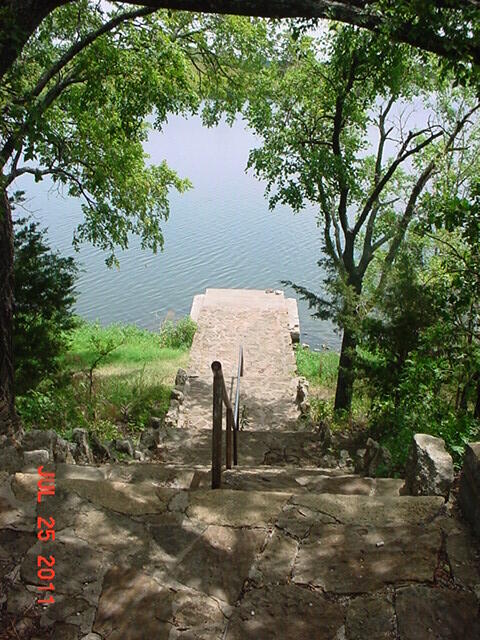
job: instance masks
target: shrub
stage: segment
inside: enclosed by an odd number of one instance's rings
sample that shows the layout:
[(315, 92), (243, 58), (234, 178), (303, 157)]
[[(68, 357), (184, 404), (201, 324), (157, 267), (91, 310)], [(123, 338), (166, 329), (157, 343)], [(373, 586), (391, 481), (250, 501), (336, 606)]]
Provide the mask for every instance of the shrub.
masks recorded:
[(186, 349), (191, 347), (197, 327), (196, 323), (188, 316), (186, 316), (175, 323), (171, 321), (167, 321), (162, 325), (160, 333), (160, 344), (164, 347), (176, 349)]
[(72, 258), (66, 258), (51, 250), (45, 239), (46, 230), (39, 230), (39, 224), (23, 218), (15, 221), (15, 259), (14, 264), (15, 286), (15, 306), (13, 339), (16, 368), (16, 383), (17, 393), (23, 393), (35, 387), (43, 377), (51, 375), (57, 368), (59, 356), (64, 353), (68, 345), (68, 332), (76, 325), (72, 309), (75, 301), (74, 287), (78, 270)]

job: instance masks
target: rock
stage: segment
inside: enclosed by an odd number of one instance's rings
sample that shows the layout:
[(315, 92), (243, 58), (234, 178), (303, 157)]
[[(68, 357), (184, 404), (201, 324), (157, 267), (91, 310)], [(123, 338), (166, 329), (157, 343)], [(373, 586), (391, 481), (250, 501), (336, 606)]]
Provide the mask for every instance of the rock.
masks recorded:
[(54, 448), (56, 444), (58, 436), (56, 432), (52, 429), (48, 430), (34, 429), (25, 433), (22, 442), (22, 448), (26, 451), (47, 450), (49, 453), (52, 460), (54, 456)]
[[(178, 582), (191, 588), (197, 589), (201, 588), (202, 592), (233, 605), (239, 596), (246, 577), (265, 540), (265, 532), (260, 529), (236, 528), (211, 525), (207, 528), (201, 537), (187, 552), (180, 562), (175, 565), (176, 578)], [(229, 573), (224, 570), (223, 563), (227, 558), (230, 566)]]
[(55, 462), (71, 464), (75, 464), (75, 462), (71, 449), (70, 443), (64, 439), (58, 436), (56, 442), (54, 446), (54, 458)]
[(363, 466), (364, 474), (370, 477), (375, 477), (378, 470), (382, 467), (388, 467), (391, 463), (391, 456), (389, 451), (371, 438), (368, 438), (363, 461)]
[(474, 594), (467, 592), (459, 592), (420, 585), (412, 585), (397, 590), (396, 601), (396, 607), (399, 637), (403, 640), (431, 640), (435, 639), (450, 640), (477, 640), (480, 636), (480, 618), (474, 615), (478, 608)]
[(448, 535), (446, 543), (446, 548), (448, 560), (455, 583), (464, 588), (474, 590), (480, 587), (480, 569), (475, 557), (475, 542), (469, 531), (466, 530)]
[(470, 444), (466, 447), (460, 483), (459, 494), (459, 502), (466, 519), (471, 523), (476, 534), (480, 537), (480, 442)]
[(164, 426), (168, 428), (173, 428), (177, 427), (178, 421), (178, 411), (175, 411), (175, 409), (169, 409), (169, 410), (166, 415), (164, 421)]
[(183, 404), (184, 400), (184, 394), (180, 389), (174, 388), (173, 390), (172, 388), (171, 396), (172, 400), (176, 400), (179, 404)]
[(50, 456), (48, 451), (44, 449), (38, 449), (40, 450), (29, 451), (25, 451), (23, 455), (24, 461), (25, 466), (30, 467), (38, 467), (46, 464), (50, 461)]
[(303, 377), (299, 377), (298, 379), (296, 393), (296, 402), (299, 403), (304, 401), (308, 397), (309, 387), (309, 383), (307, 379)]
[(267, 640), (293, 638), (297, 640), (305, 640), (309, 637), (313, 640), (339, 640), (345, 637), (343, 630), (345, 614), (343, 604), (329, 601), (322, 593), (312, 592), (292, 584), (269, 585), (261, 589), (253, 589), (247, 592), (232, 615), (228, 629), (228, 640)]
[(51, 640), (78, 640), (78, 627), (72, 624), (60, 623), (57, 622), (54, 627), (53, 631), (53, 635), (50, 636)]
[(77, 428), (73, 430), (73, 439), (76, 446), (74, 454), (75, 459), (77, 463), (86, 464), (94, 464), (93, 456), (89, 444), (87, 431), (85, 429)]
[(297, 386), (296, 397), (296, 402), (302, 414), (302, 415), (306, 415), (308, 407), (308, 393), (309, 385), (308, 381), (304, 378), (299, 378)]
[(92, 452), (95, 457), (99, 462), (103, 462), (109, 460), (111, 457), (111, 453), (108, 447), (100, 441), (98, 437), (94, 433), (91, 438), (91, 448)]
[(12, 445), (8, 446), (3, 446), (0, 450), (0, 471), (5, 471), (9, 473), (13, 473), (20, 470), (23, 465), (23, 456), (20, 450), (15, 446)]
[(361, 596), (351, 601), (350, 605), (347, 611), (346, 624), (347, 637), (357, 640), (390, 640), (395, 635), (395, 612), (391, 601), (387, 596), (383, 596), (376, 598), (368, 595), (366, 596)]
[(152, 416), (150, 419), (150, 425), (152, 428), (157, 430), (163, 427), (164, 420), (163, 419), (158, 417)]
[(182, 638), (190, 640), (210, 640), (221, 637), (225, 626), (225, 616), (217, 601), (198, 590), (188, 589), (182, 586), (173, 588), (160, 584), (150, 576), (133, 568), (120, 566), (112, 568), (106, 573), (94, 625), (94, 632), (98, 632), (99, 637), (111, 640), (137, 640), (141, 638), (155, 638), (155, 640), (166, 640), (170, 638)]
[(158, 429), (151, 428), (147, 428), (142, 431), (140, 438), (140, 444), (148, 450), (154, 450), (158, 447), (160, 440), (160, 435)]
[[(438, 556), (442, 542), (442, 536), (439, 530), (422, 526), (370, 527), (364, 526), (329, 524), (314, 524), (310, 534), (311, 541), (303, 542), (299, 548), (292, 577), (293, 582), (300, 585), (307, 584), (320, 588), (326, 593), (342, 595), (377, 591), (390, 584), (414, 581), (432, 581), (438, 562)], [(384, 541), (384, 547), (376, 547), (379, 541)]]
[(350, 456), (349, 452), (346, 450), (342, 450), (340, 451), (339, 460), (339, 467), (342, 468), (348, 468), (353, 467), (353, 461)]
[(443, 440), (426, 434), (415, 434), (406, 465), (405, 487), (402, 493), (415, 496), (422, 495), (438, 495), (448, 499), (454, 475), (453, 462), (451, 457), (445, 449), (445, 444)]
[(135, 460), (137, 460), (141, 462), (145, 460), (145, 455), (142, 451), (138, 450), (135, 450), (134, 452), (134, 456)]
[(366, 450), (367, 449), (362, 448), (357, 450), (355, 456), (354, 465), (355, 473), (360, 474), (364, 473), (364, 461)]
[(175, 382), (175, 386), (178, 387), (184, 387), (188, 380), (188, 376), (187, 372), (183, 369), (179, 368), (176, 375)]
[(134, 456), (134, 451), (132, 443), (129, 439), (125, 439), (121, 440), (117, 439), (116, 441), (115, 439), (115, 446), (116, 450), (120, 453), (124, 453), (132, 457)]

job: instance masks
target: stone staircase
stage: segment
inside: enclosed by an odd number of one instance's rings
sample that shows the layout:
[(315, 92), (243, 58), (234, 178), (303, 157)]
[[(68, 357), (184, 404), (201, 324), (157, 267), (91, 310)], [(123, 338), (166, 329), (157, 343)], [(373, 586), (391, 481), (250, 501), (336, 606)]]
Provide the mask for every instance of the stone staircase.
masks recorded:
[[(400, 496), (401, 480), (356, 477), (348, 468), (334, 468), (317, 433), (298, 430), (294, 393), (296, 382), (290, 336), (292, 321), (283, 295), (262, 292), (242, 294), (239, 300), (228, 294), (209, 291), (196, 304), (199, 327), (193, 347), (183, 428), (162, 427), (156, 462), (89, 466), (57, 464), (55, 468), (56, 493), (37, 504), (37, 471), (33, 469), (0, 477), (0, 640), (267, 640), (479, 640), (480, 579), (477, 546), (453, 505), (438, 497)], [(211, 491), (211, 361), (218, 358), (233, 376), (239, 341), (244, 345), (246, 366), (241, 389), (252, 419), (239, 434), (239, 467), (223, 473), (221, 489)], [(37, 575), (38, 555), (55, 557), (54, 603), (43, 607), (35, 604), (42, 582)], [(43, 543), (36, 538), (38, 516), (55, 520), (55, 540)], [(217, 303), (230, 300), (229, 311), (220, 313)], [(261, 341), (256, 333), (259, 328), (268, 333)]]
[[(140, 640), (146, 638), (197, 640), (270, 640), (294, 637), (300, 640), (478, 640), (480, 627), (478, 557), (468, 528), (442, 498), (399, 496), (401, 480), (362, 478), (339, 469), (314, 467), (310, 451), (300, 465), (259, 465), (265, 436), (258, 432), (241, 433), (242, 447), (249, 441), (251, 461), (223, 474), (223, 489), (211, 491), (208, 465), (200, 457), (191, 464), (201, 433), (170, 430), (163, 442), (164, 452), (176, 450), (176, 462), (91, 466), (56, 464), (56, 493), (37, 505), (37, 474), (34, 469), (4, 477), (0, 490), (0, 554), (7, 614), (1, 621), (4, 625), (21, 622), (33, 632), (25, 638), (81, 640)], [(33, 606), (38, 592), (37, 555), (55, 556), (55, 603), (45, 607)], [(36, 517), (55, 518), (55, 542), (36, 541)], [(290, 450), (290, 433), (271, 432), (281, 450)]]

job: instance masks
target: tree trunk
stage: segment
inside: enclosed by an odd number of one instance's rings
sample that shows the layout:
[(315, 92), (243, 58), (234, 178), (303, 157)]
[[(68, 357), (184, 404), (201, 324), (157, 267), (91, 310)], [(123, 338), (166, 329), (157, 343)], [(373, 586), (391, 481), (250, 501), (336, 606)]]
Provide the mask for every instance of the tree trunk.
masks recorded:
[(45, 17), (55, 8), (72, 0), (0, 0), (0, 80), (18, 58), (27, 41), (35, 31)]
[(343, 335), (338, 373), (334, 408), (335, 411), (340, 410), (350, 411), (351, 407), (353, 393), (354, 373), (354, 360), (357, 341), (355, 335), (351, 330), (346, 328)]
[(14, 372), (13, 349), (13, 319), (14, 297), (13, 264), (14, 249), (13, 240), (13, 229), (10, 203), (6, 191), (2, 190), (0, 208), (0, 434), (12, 435), (20, 424), (15, 411), (14, 402)]
[(477, 382), (476, 391), (476, 401), (474, 411), (474, 418), (480, 420), (480, 374), (477, 373), (476, 378)]

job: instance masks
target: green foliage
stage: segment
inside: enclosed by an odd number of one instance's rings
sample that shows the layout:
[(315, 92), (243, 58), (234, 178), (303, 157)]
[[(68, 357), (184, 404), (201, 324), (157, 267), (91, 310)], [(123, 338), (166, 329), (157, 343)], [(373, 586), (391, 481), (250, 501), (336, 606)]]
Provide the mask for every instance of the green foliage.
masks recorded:
[(97, 324), (81, 323), (70, 335), (70, 349), (61, 362), (61, 371), (55, 377), (43, 380), (37, 388), (17, 398), (17, 410), (27, 428), (52, 428), (68, 438), (75, 427), (84, 427), (102, 439), (109, 440), (123, 436), (137, 437), (152, 416), (162, 418), (168, 410), (174, 377), (179, 366), (185, 366), (186, 353), (184, 347), (180, 349), (164, 348), (160, 345), (159, 335), (133, 326), (112, 325), (104, 328)]
[(391, 395), (399, 383), (399, 379), (410, 353), (418, 347), (422, 332), (435, 323), (436, 313), (434, 294), (431, 287), (426, 284), (424, 268), (425, 254), (431, 251), (431, 244), (426, 240), (413, 240), (409, 239), (400, 251), (389, 275), (389, 279), (379, 295), (375, 296), (375, 303), (363, 319), (360, 334), (357, 364), (363, 379), (367, 380), (371, 391), (376, 397)]
[(69, 332), (76, 324), (72, 309), (75, 301), (75, 283), (78, 270), (72, 258), (62, 257), (58, 252), (52, 251), (46, 240), (46, 230), (40, 230), (38, 223), (22, 218), (15, 221), (15, 260), (14, 264), (15, 282), (14, 351), (16, 366), (16, 386), (19, 393), (35, 387), (44, 376), (50, 376), (57, 368), (59, 358), (68, 348)]
[(66, 376), (57, 376), (53, 378), (44, 378), (35, 389), (30, 389), (23, 395), (18, 395), (16, 399), (16, 407), (23, 424), (27, 429), (36, 428), (53, 429), (63, 436), (69, 439), (74, 428), (79, 427), (88, 428), (88, 423), (78, 399), (75, 387)]
[(333, 351), (326, 351), (318, 352), (312, 351), (308, 348), (298, 346), (295, 350), (297, 369), (299, 375), (306, 378), (310, 383), (316, 386), (321, 386), (330, 387), (334, 386), (338, 371), (339, 358), (339, 354)]
[[(106, 251), (108, 264), (114, 264), (116, 247), (125, 249), (133, 233), (140, 236), (142, 245), (155, 251), (164, 245), (161, 225), (169, 216), (169, 191), (183, 192), (191, 186), (188, 180), (180, 178), (166, 163), (152, 165), (142, 147), (152, 126), (160, 130), (170, 114), (191, 114), (202, 112), (205, 122), (214, 123), (224, 111), (232, 118), (246, 98), (250, 75), (263, 65), (269, 46), (265, 23), (246, 18), (138, 9), (81, 0), (61, 7), (47, 16), (23, 50), (21, 60), (10, 71), (6, 80), (9, 91), (3, 94), (0, 130), (4, 152), (1, 168), (8, 186), (20, 175), (31, 172), (37, 181), (48, 175), (72, 196), (83, 198), (84, 219), (75, 232), (75, 244), (88, 240)], [(23, 155), (10, 167), (9, 162), (19, 148)]]
[(324, 423), (332, 423), (333, 419), (333, 408), (331, 402), (318, 397), (312, 396), (309, 401), (310, 403), (310, 417), (313, 423), (317, 425)]
[(198, 326), (196, 324), (188, 315), (175, 323), (171, 321), (167, 321), (162, 325), (160, 333), (160, 345), (165, 348), (180, 349), (186, 349), (191, 347), (194, 335)]
[(478, 328), (478, 282), (470, 252), (476, 255), (478, 249), (462, 242), (457, 231), (450, 233), (443, 230), (426, 238), (408, 245), (390, 275), (390, 280), (371, 315), (364, 323), (365, 331), (362, 343), (362, 371), (368, 382), (369, 394), (372, 400), (371, 423), (372, 434), (392, 451), (395, 469), (402, 470), (413, 435), (422, 431), (443, 438), (456, 464), (460, 464), (466, 442), (478, 439), (480, 432), (480, 356)]

